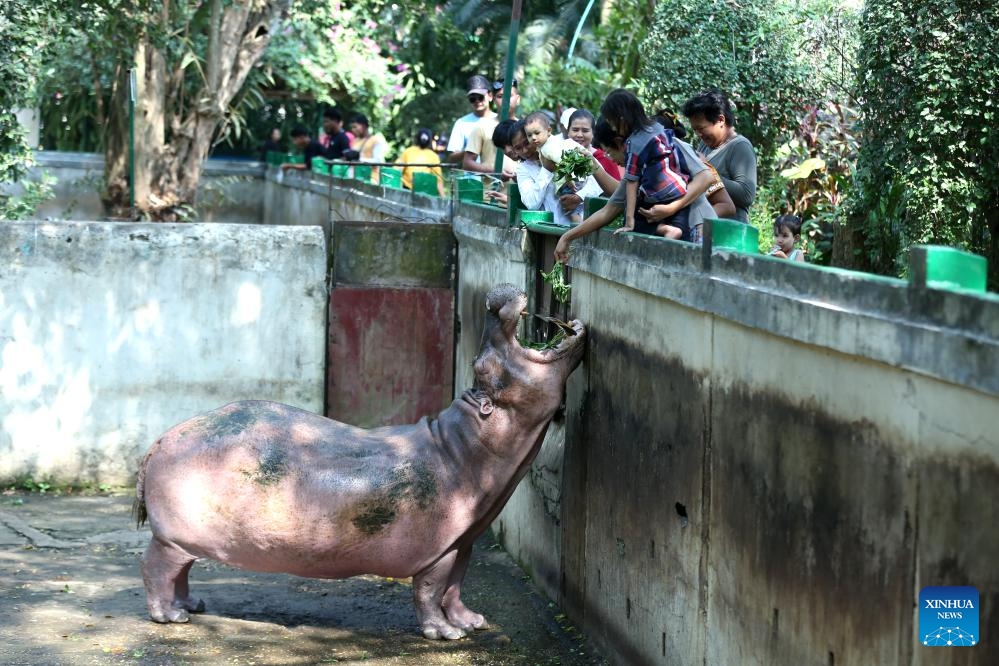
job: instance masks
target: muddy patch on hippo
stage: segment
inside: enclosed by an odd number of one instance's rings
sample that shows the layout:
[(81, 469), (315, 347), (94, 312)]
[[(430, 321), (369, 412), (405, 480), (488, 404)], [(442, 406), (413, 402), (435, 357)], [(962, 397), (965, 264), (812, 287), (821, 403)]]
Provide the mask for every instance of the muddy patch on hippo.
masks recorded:
[(136, 489), (136, 518), (149, 521), (153, 537), (143, 556), (142, 572), (150, 618), (158, 622), (184, 622), (206, 605), (191, 595), (187, 576), (195, 559), (208, 558), (249, 570), (331, 579), (367, 574), (396, 578), (412, 577), (416, 617), (424, 637), (456, 639), (487, 625), (486, 618), (463, 605), (460, 591), (474, 543), (501, 510), (528, 469), (561, 402), (567, 377), (582, 360), (586, 330), (578, 320), (570, 323), (574, 333), (552, 349), (538, 350), (521, 346), (515, 334), (528, 299), (514, 285), (498, 285), (486, 297), (486, 319), (479, 353), (474, 363), (475, 383), (439, 414), (410, 425), (361, 429), (279, 403), (248, 401), (230, 404), (175, 426), (156, 441), (141, 464)]

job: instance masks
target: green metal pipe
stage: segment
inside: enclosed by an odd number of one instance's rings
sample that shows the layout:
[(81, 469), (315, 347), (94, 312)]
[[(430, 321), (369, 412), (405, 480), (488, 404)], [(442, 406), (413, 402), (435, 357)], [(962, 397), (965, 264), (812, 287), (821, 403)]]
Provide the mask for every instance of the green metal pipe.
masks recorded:
[[(506, 66), (504, 78), (504, 97), (500, 112), (500, 120), (506, 120), (509, 115), (509, 105), (515, 64), (516, 50), (522, 6), (522, 0), (513, 0), (510, 33), (508, 43)], [(504, 153), (498, 150), (493, 170), (498, 173), (502, 170)]]

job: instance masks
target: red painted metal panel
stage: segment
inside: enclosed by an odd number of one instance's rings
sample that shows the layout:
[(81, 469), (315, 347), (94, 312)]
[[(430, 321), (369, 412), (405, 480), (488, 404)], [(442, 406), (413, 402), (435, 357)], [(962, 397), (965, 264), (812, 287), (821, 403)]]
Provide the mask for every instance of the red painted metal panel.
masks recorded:
[(365, 427), (416, 422), (423, 415), (434, 415), (451, 402), (453, 394), (453, 360), (454, 308), (453, 293), (450, 289), (432, 288), (344, 287), (333, 288), (330, 298), (330, 315), (326, 413), (328, 417), (351, 424)]

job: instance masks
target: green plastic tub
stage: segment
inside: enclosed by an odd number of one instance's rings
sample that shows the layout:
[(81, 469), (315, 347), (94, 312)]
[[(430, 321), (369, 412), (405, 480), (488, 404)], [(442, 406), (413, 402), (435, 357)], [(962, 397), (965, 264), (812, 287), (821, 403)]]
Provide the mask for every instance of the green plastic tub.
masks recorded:
[(372, 167), (368, 166), (354, 165), (354, 178), (361, 181), (370, 183), (372, 180)]
[(982, 256), (947, 246), (921, 245), (915, 247), (925, 253), (926, 271), (926, 287), (938, 289), (971, 291), (982, 293), (986, 292), (987, 276), (987, 260)]
[(413, 191), (416, 193), (437, 197), (439, 196), (438, 189), (438, 179), (435, 174), (428, 172), (415, 172), (413, 175)]
[(704, 221), (711, 226), (712, 249), (728, 250), (752, 254), (759, 254), (758, 229), (748, 224), (736, 220), (709, 218)]
[(510, 227), (519, 226), (519, 213), (522, 212), (523, 205), (518, 186), (514, 181), (507, 185), (507, 190), (508, 200), (507, 204), (508, 210), (508, 223)]
[(477, 177), (462, 177), (457, 180), (459, 201), (474, 203), (483, 203), (484, 199), (484, 187), (481, 179)]
[(388, 168), (381, 168), (380, 173), (380, 183), (382, 186), (394, 188), (402, 188), (402, 172), (400, 169)]
[(521, 210), (519, 213), (519, 219), (522, 225), (534, 232), (549, 235), (560, 236), (568, 230), (568, 227), (554, 224), (554, 215), (551, 211)]

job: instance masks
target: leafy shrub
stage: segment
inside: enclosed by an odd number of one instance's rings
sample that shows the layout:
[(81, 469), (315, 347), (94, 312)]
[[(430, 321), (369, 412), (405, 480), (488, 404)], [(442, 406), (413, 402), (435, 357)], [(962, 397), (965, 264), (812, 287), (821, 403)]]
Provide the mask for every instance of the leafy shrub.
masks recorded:
[(784, 213), (784, 194), (783, 179), (777, 178), (757, 188), (756, 200), (749, 210), (750, 224), (759, 230), (759, 248), (761, 253), (768, 253), (774, 246), (773, 220), (779, 215)]
[(53, 186), (57, 180), (45, 171), (39, 180), (22, 179), (19, 183), (20, 194), (14, 195), (8, 195), (0, 194), (0, 220), (17, 220), (28, 219), (34, 216), (39, 205), (54, 197)]
[(587, 109), (596, 115), (606, 95), (614, 88), (617, 81), (611, 73), (579, 58), (575, 58), (569, 63), (555, 61), (548, 63), (531, 62), (526, 66), (525, 77), (531, 84), (522, 92), (523, 102), (520, 116), (524, 115), (529, 111), (543, 109), (554, 110), (561, 105), (565, 108), (572, 107)]
[(678, 110), (689, 97), (709, 87), (718, 87), (737, 105), (737, 128), (753, 143), (764, 174), (783, 136), (797, 124), (798, 115), (817, 94), (812, 84), (812, 69), (800, 51), (799, 18), (796, 5), (772, 0), (745, 0), (741, 2), (684, 2), (680, 0), (662, 0), (656, 4), (653, 24), (642, 46), (641, 88), (647, 101)]
[(4, 0), (0, 5), (0, 79), (3, 83), (0, 87), (0, 182), (17, 180), (24, 174), (30, 154), (23, 130), (15, 114), (15, 109), (33, 106), (34, 87), (40, 65), (40, 53), (51, 36), (52, 19), (50, 10), (42, 4), (28, 0)]
[(846, 201), (853, 189), (853, 173), (859, 144), (856, 113), (848, 107), (833, 101), (827, 101), (808, 110), (794, 134), (794, 138), (778, 148), (775, 165), (779, 173), (770, 184), (771, 189), (779, 188), (783, 193), (780, 212), (798, 214), (803, 220), (802, 237), (809, 261), (826, 264), (831, 261), (833, 233), (841, 216)]

